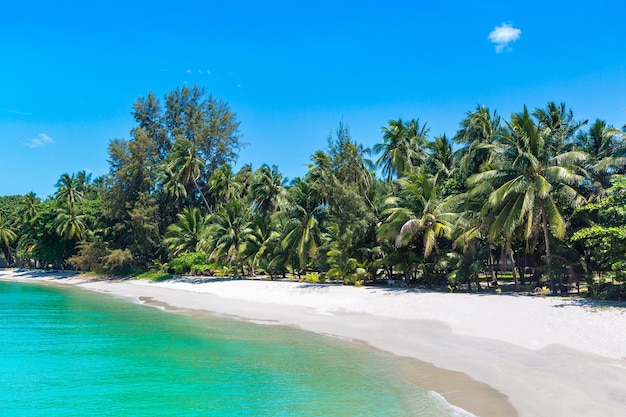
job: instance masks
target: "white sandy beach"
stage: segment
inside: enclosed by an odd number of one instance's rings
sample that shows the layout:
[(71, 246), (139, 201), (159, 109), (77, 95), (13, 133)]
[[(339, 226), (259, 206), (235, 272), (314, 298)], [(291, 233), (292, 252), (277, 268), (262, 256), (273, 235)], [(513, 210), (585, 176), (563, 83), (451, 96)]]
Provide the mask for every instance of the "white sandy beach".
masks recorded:
[[(451, 402), (481, 416), (623, 416), (626, 405), (626, 306), (617, 307), (570, 298), (423, 292), (393, 288), (355, 287), (284, 282), (237, 280), (211, 280), (205, 283), (170, 281), (156, 283), (134, 280), (106, 280), (37, 273), (17, 273), (0, 270), (0, 279), (71, 284), (91, 290), (116, 294), (149, 304), (164, 304), (173, 309), (208, 312), (261, 322), (279, 323), (310, 331), (363, 341), (376, 348), (429, 363), (439, 368), (464, 374), (504, 395), (490, 393), (481, 388), (464, 392), (472, 383), (447, 384), (433, 381), (433, 389), (440, 391), (452, 386), (444, 395)], [(464, 376), (450, 373), (446, 378), (463, 380)]]

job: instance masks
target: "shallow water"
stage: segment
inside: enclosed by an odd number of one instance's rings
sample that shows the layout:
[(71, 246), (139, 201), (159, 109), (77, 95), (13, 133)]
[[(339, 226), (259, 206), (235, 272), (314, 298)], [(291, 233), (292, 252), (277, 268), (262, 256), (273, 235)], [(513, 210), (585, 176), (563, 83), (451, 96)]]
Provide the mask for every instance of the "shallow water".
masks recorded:
[(346, 341), (284, 328), (216, 318), (183, 316), (78, 289), (0, 281), (0, 416), (11, 416), (358, 416), (446, 416), (469, 415), (445, 402), (440, 396), (411, 384), (402, 378), (401, 363), (394, 356)]

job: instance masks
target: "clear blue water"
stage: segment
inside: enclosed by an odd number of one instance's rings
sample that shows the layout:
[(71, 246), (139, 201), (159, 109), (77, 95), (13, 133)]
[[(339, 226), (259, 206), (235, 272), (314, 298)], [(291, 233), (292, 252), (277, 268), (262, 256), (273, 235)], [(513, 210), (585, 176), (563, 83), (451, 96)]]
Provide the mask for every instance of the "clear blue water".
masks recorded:
[(460, 413), (431, 394), (397, 377), (398, 368), (393, 356), (362, 347), (357, 344), (289, 329), (214, 318), (185, 316), (78, 289), (0, 281), (0, 416), (364, 416), (452, 416)]

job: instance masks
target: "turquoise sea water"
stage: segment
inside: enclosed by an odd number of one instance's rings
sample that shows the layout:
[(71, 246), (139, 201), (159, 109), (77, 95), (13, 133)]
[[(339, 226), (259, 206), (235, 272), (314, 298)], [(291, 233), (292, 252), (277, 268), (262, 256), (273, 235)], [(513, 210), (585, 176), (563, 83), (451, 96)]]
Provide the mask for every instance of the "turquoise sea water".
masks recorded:
[(393, 356), (348, 342), (289, 329), (214, 318), (185, 316), (78, 289), (0, 281), (0, 416), (353, 416), (442, 416), (465, 415), (432, 394), (398, 378), (398, 368)]

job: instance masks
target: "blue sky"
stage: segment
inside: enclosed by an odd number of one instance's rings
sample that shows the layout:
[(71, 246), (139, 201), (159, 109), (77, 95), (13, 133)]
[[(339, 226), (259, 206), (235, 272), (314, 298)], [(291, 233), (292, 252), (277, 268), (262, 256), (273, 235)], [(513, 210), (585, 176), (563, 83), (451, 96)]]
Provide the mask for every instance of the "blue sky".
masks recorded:
[(238, 164), (276, 164), (287, 178), (303, 175), (311, 154), (326, 146), (326, 139), (342, 119), (349, 125), (353, 139), (370, 147), (381, 140), (380, 129), (391, 119), (418, 118), (430, 126), (431, 137), (445, 133), (452, 137), (467, 111), (482, 103), (507, 118), (510, 113), (544, 106), (548, 101), (565, 102), (577, 119), (603, 119), (619, 128), (626, 123), (626, 4), (622, 1), (517, 2), (475, 1), (419, 2), (415, 1), (307, 2), (275, 1), (257, 2), (241, 1), (131, 2), (118, 0), (85, 2), (66, 1), (44, 2), (25, 0), (4, 5), (0, 18), (0, 147), (3, 156), (0, 195), (24, 194), (33, 190), (41, 198), (53, 193), (60, 174), (85, 170), (95, 176), (108, 172), (107, 147), (112, 138), (127, 138), (134, 123), (130, 111), (135, 100), (151, 91), (160, 97), (177, 86), (197, 84), (227, 102), (238, 117), (247, 147), (241, 151)]

